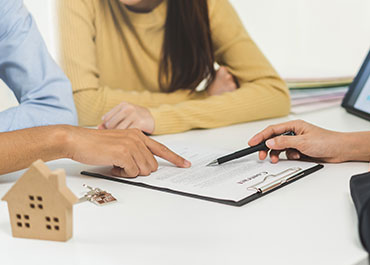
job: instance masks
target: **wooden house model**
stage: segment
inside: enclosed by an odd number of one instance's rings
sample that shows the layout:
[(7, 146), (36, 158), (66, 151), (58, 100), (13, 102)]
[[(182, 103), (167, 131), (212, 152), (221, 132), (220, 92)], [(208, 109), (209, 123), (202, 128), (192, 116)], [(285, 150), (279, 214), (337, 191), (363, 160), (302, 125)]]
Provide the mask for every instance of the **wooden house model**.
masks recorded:
[(13, 236), (23, 238), (38, 239), (58, 241), (66, 241), (72, 237), (72, 226), (73, 222), (72, 213), (72, 207), (78, 200), (76, 196), (70, 191), (66, 185), (66, 176), (64, 170), (57, 170), (52, 172), (40, 159), (29, 168), (5, 195), (2, 200), (7, 201)]

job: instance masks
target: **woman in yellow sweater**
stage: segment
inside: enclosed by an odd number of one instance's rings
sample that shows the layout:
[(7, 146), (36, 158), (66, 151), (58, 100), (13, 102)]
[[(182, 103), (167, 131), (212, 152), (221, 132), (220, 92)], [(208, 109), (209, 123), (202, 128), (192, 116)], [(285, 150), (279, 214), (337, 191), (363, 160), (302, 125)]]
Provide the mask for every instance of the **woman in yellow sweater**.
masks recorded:
[[(149, 134), (160, 134), (175, 133), (197, 128), (212, 128), (261, 119), (287, 115), (290, 108), (289, 92), (285, 84), (252, 40), (244, 28), (238, 16), (228, 0), (60, 0), (60, 14), (62, 64), (73, 85), (75, 103), (79, 114), (80, 125), (112, 129), (138, 128)], [(196, 91), (202, 80), (206, 80), (206, 90)], [(218, 71), (213, 70), (216, 62), (222, 66)]]

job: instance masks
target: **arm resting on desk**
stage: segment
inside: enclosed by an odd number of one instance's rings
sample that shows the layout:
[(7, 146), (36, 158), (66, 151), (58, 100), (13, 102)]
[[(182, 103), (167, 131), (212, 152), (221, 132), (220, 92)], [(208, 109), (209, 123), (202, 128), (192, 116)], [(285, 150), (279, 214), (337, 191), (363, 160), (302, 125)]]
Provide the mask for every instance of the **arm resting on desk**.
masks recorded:
[(1, 148), (0, 157), (0, 175), (26, 168), (39, 158), (45, 161), (49, 161), (61, 158), (66, 157), (64, 145), (67, 143), (67, 135), (61, 126), (50, 126), (48, 127), (40, 127), (4, 133), (0, 133), (0, 144)]
[(25, 168), (38, 159), (48, 161), (63, 158), (69, 158), (79, 162), (92, 165), (109, 166), (114, 166), (112, 174), (121, 177), (126, 177), (147, 176), (158, 169), (158, 164), (153, 155), (158, 156), (170, 162), (179, 167), (186, 168), (191, 166), (191, 163), (174, 153), (163, 145), (146, 136), (140, 131), (136, 129), (128, 130), (98, 130), (82, 128), (65, 125), (55, 125), (57, 126), (39, 127), (0, 134), (0, 144), (1, 148), (0, 157), (0, 175)]

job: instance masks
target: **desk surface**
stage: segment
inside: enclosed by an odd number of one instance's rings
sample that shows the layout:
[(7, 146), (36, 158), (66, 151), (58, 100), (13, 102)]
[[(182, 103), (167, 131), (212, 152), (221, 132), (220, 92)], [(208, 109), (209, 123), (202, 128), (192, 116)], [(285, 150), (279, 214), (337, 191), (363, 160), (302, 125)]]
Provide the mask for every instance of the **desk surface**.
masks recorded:
[[(1, 264), (147, 264), (326, 264), (368, 264), (368, 256), (361, 246), (357, 232), (357, 218), (349, 193), (349, 180), (352, 175), (369, 170), (369, 163), (349, 163), (334, 165), (325, 165), (324, 169), (310, 176), (240, 208), (233, 207), (126, 185), (81, 176), (79, 172), (91, 167), (65, 160), (48, 163), (51, 168), (65, 168), (68, 176), (68, 185), (78, 196), (85, 190), (81, 185), (85, 183), (111, 191), (120, 202), (103, 207), (98, 207), (90, 203), (77, 204), (74, 208), (74, 237), (66, 243), (60, 243), (12, 238), (6, 203), (0, 203), (0, 252)], [(217, 142), (221, 147), (242, 148), (254, 133), (273, 123), (300, 118), (330, 129), (343, 131), (370, 130), (370, 123), (350, 115), (338, 107), (320, 112), (244, 124), (219, 129), (194, 131), (181, 134), (157, 137), (163, 143), (175, 141), (189, 142), (193, 144), (212, 145)], [(3, 196), (22, 173), (18, 172), (0, 177), (0, 196)]]

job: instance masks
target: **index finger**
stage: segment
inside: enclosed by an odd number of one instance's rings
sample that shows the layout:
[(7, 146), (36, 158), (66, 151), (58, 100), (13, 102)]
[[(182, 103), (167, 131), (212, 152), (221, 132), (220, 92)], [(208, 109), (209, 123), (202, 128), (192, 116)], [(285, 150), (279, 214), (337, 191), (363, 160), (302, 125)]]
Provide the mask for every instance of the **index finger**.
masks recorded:
[(191, 166), (191, 162), (188, 161), (184, 158), (180, 156), (172, 151), (167, 147), (164, 145), (157, 142), (152, 139), (148, 138), (146, 142), (146, 144), (149, 149), (153, 154), (166, 160), (172, 163), (178, 167), (184, 168), (188, 168)]
[(272, 125), (268, 127), (251, 138), (248, 143), (250, 146), (254, 146), (258, 144), (275, 136), (282, 134), (286, 132), (291, 131), (295, 132), (297, 135), (297, 121), (290, 121), (288, 122), (287, 122), (275, 125)]

